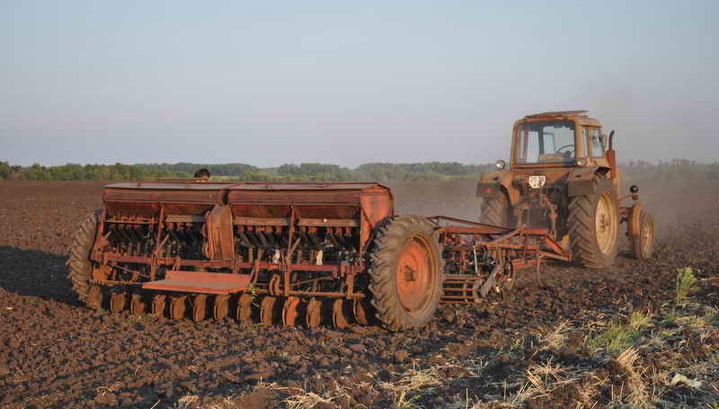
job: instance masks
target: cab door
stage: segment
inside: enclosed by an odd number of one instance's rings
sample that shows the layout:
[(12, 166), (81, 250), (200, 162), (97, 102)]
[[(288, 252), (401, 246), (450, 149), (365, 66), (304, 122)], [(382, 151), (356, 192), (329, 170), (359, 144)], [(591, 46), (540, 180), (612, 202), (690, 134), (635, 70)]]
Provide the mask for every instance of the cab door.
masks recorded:
[[(589, 166), (598, 167), (611, 168), (606, 157), (607, 147), (607, 143), (606, 136), (602, 134), (600, 127), (590, 126), (582, 126), (582, 138), (586, 148), (587, 162)], [(613, 182), (618, 193), (619, 192), (620, 184), (619, 172), (618, 169), (610, 169), (608, 176)]]

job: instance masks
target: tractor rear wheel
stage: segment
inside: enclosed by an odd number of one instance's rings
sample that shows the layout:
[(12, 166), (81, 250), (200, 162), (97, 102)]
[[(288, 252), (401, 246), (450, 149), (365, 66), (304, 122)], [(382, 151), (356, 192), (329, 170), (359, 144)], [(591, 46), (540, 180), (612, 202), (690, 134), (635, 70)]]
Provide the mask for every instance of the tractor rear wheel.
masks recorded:
[(369, 289), (372, 295), (371, 302), (375, 309), (376, 316), (383, 326), (392, 331), (419, 328), (431, 321), (438, 306), (442, 292), (443, 272), (443, 263), (438, 242), (434, 234), (434, 227), (426, 218), (414, 215), (393, 216), (378, 232), (371, 257), (371, 265), (368, 271), (370, 279)]
[(498, 192), (493, 196), (485, 198), (480, 209), (480, 222), (489, 225), (503, 227), (511, 227), (512, 216), (512, 211), (510, 203), (506, 195), (502, 192)]
[(596, 269), (608, 267), (614, 263), (617, 254), (618, 238), (620, 220), (617, 194), (612, 184), (607, 178), (597, 176), (594, 181), (594, 194), (577, 196), (570, 199), (568, 223), (571, 249), (574, 259), (586, 267)]
[(97, 288), (93, 289), (93, 285), (89, 282), (92, 272), (92, 264), (90, 260), (90, 255), (101, 214), (101, 210), (99, 209), (90, 213), (82, 222), (72, 238), (72, 242), (68, 252), (67, 271), (72, 284), (73, 291), (77, 294), (78, 299), (87, 305), (92, 308), (100, 308), (101, 294), (98, 298), (99, 293)]

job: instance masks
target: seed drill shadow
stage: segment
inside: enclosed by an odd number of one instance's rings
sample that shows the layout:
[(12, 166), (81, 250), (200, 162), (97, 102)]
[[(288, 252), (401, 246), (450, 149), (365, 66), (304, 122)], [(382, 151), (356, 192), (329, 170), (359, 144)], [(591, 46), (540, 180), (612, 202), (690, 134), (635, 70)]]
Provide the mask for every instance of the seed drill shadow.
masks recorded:
[(14, 247), (0, 246), (0, 287), (10, 292), (25, 296), (33, 296), (56, 300), (71, 305), (79, 305), (71, 290), (71, 284), (66, 275), (65, 265), (67, 258), (66, 256), (35, 250), (27, 250)]

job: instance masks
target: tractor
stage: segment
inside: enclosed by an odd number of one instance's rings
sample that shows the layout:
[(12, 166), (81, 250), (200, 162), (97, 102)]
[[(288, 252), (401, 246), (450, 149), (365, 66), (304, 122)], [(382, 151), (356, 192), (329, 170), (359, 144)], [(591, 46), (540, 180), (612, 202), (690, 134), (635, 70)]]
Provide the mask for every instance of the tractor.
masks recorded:
[(599, 269), (611, 266), (617, 257), (620, 225), (625, 222), (632, 255), (638, 259), (647, 259), (653, 251), (654, 221), (639, 198), (637, 186), (631, 186), (627, 195), (619, 196), (622, 185), (613, 144), (614, 130), (606, 136), (599, 121), (588, 116), (586, 111), (561, 111), (540, 113), (523, 117), (514, 123), (509, 166), (503, 159), (496, 162), (496, 170), (482, 175), (477, 187), (477, 195), (483, 199), (479, 220), (485, 224), (510, 228), (521, 226), (546, 228), (550, 236), (572, 255), (574, 261), (589, 268)]

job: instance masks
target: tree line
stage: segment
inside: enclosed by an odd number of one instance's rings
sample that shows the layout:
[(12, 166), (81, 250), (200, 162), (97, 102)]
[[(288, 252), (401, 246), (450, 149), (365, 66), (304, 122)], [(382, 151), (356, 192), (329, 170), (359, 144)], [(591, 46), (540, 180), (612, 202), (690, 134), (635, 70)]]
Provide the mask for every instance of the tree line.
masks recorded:
[[(0, 162), (0, 180), (86, 180), (109, 181), (165, 179), (178, 178), (191, 178), (197, 169), (208, 168), (216, 180), (251, 181), (351, 181), (370, 180), (383, 182), (419, 180), (445, 180), (461, 178), (477, 178), (481, 173), (494, 169), (492, 164), (464, 164), (456, 162), (393, 163), (367, 163), (352, 169), (338, 165), (317, 163), (285, 164), (278, 167), (262, 168), (243, 163), (213, 164), (179, 163), (171, 164), (134, 164), (130, 165), (117, 163), (113, 165), (87, 164), (69, 164), (57, 166), (45, 166), (38, 164), (27, 166), (12, 165), (7, 162)], [(621, 165), (633, 176), (667, 180), (688, 176), (713, 179), (719, 179), (719, 163), (705, 164), (683, 159), (676, 159), (671, 161), (655, 164), (642, 161), (634, 161)]]
[(243, 163), (213, 164), (179, 163), (171, 164), (135, 164), (129, 165), (117, 163), (113, 165), (87, 164), (89, 165), (71, 164), (56, 166), (45, 166), (38, 164), (27, 166), (12, 165), (7, 162), (0, 162), (0, 180), (133, 180), (143, 180), (192, 177), (195, 171), (201, 168), (208, 168), (214, 179), (245, 181), (352, 181), (367, 180), (388, 181), (448, 179), (479, 175), (483, 171), (490, 169), (492, 165), (474, 165), (449, 162), (411, 163), (407, 164), (377, 163), (364, 164), (354, 169), (332, 164), (313, 163), (285, 164), (278, 167), (262, 168)]

